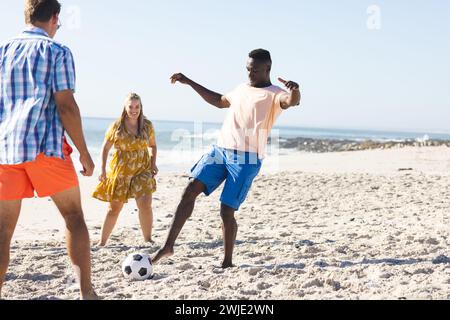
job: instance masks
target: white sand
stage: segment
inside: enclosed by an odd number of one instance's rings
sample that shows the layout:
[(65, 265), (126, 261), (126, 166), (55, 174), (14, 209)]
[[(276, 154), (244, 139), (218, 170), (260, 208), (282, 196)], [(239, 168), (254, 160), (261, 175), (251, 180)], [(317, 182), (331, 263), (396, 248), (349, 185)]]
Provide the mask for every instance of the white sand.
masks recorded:
[[(155, 279), (143, 282), (128, 283), (121, 275), (120, 263), (129, 253), (141, 251), (153, 254), (165, 239), (172, 216), (187, 180), (183, 175), (160, 175), (154, 201), (155, 226), (154, 231), (155, 246), (146, 246), (142, 241), (135, 204), (131, 202), (124, 209), (109, 246), (101, 249), (93, 248), (93, 278), (96, 289), (105, 299), (336, 299), (450, 299), (450, 148), (416, 148), (325, 154), (308, 154), (296, 153), (281, 157), (279, 163), (270, 158), (264, 165), (263, 172), (256, 180), (247, 200), (238, 215), (239, 230), (234, 260), (237, 267), (225, 270), (213, 267), (220, 264), (223, 254), (219, 210), (220, 190), (208, 198), (200, 196), (193, 215), (185, 226), (175, 248), (175, 255), (155, 267)], [(3, 293), (5, 299), (77, 299), (78, 293), (64, 245), (62, 220), (52, 202), (47, 199), (26, 200), (13, 242), (11, 263)], [(107, 205), (89, 197), (97, 178), (80, 178), (86, 219), (93, 239), (97, 239)], [(282, 172), (275, 171), (277, 164)]]

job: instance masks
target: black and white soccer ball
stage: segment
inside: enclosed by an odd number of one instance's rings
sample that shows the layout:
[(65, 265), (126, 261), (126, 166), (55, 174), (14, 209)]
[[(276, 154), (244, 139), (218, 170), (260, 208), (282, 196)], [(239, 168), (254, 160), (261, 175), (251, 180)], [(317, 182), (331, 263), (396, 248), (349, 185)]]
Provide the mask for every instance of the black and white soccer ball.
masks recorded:
[(146, 280), (152, 278), (153, 274), (153, 268), (150, 256), (146, 254), (140, 253), (135, 253), (130, 255), (122, 262), (122, 271), (125, 278), (129, 280), (140, 281)]

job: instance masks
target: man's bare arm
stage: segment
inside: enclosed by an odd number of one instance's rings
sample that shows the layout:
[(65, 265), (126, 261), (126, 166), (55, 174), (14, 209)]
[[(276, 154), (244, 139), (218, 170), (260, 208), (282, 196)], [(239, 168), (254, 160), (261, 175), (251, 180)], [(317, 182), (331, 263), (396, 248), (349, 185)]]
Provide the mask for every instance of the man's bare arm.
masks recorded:
[(230, 108), (230, 102), (222, 95), (218, 93), (212, 91), (202, 86), (188, 78), (181, 73), (177, 73), (171, 77), (171, 81), (174, 85), (177, 81), (183, 84), (186, 84), (190, 86), (208, 103), (218, 108)]
[(86, 176), (92, 176), (94, 168), (94, 164), (89, 153), (83, 133), (80, 111), (73, 95), (72, 89), (54, 93), (55, 102), (64, 128), (75, 145), (80, 154), (80, 161), (84, 169), (81, 173)]

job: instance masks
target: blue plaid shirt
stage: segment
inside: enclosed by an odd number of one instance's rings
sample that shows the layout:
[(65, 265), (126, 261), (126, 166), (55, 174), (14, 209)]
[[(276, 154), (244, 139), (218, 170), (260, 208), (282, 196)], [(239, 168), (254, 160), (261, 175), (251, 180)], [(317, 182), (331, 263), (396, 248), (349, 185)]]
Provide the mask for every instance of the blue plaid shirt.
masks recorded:
[(40, 153), (44, 153), (46, 156), (64, 158), (62, 149), (64, 136), (64, 130), (54, 100), (54, 93), (59, 91), (75, 89), (75, 69), (72, 53), (68, 48), (52, 40), (44, 30), (34, 27), (27, 29), (18, 37), (0, 46), (0, 164), (8, 165), (19, 164), (35, 160)]

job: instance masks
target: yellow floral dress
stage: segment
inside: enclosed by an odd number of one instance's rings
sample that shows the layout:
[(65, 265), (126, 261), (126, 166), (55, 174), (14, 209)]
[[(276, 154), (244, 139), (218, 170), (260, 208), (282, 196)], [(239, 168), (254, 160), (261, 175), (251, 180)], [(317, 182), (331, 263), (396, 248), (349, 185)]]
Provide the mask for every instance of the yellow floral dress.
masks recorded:
[[(149, 152), (149, 140), (138, 138), (127, 130), (119, 137), (116, 132), (121, 122), (116, 122), (111, 125), (106, 134), (106, 139), (114, 144), (115, 151), (110, 162), (110, 168), (105, 181), (100, 182), (93, 193), (93, 197), (102, 201), (109, 202), (115, 201), (127, 203), (129, 199), (135, 199), (153, 194), (156, 190), (156, 182), (151, 171), (151, 156)], [(154, 137), (154, 129), (151, 121), (145, 120), (148, 131), (148, 135), (150, 138)]]

